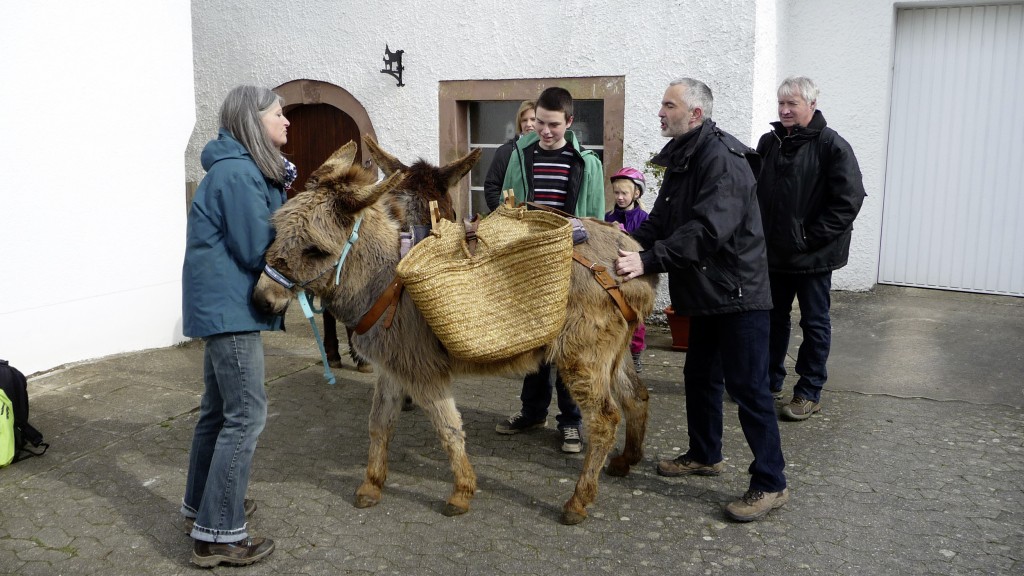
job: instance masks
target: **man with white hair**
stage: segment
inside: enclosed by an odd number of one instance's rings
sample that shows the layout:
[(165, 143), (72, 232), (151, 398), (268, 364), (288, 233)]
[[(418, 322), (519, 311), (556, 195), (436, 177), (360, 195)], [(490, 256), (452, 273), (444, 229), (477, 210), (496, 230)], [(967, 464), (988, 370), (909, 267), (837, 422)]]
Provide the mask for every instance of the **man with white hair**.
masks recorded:
[(783, 81), (778, 90), (778, 122), (772, 122), (773, 129), (760, 138), (756, 151), (764, 159), (757, 190), (766, 242), (773, 308), (770, 315), (769, 370), (770, 387), (774, 396), (781, 398), (787, 372), (784, 364), (789, 346), (791, 327), (790, 314), (794, 298), (798, 300), (803, 339), (798, 352), (795, 370), (799, 377), (794, 387), (792, 399), (780, 409), (782, 418), (794, 421), (805, 420), (820, 410), (821, 394), (827, 378), (826, 364), (831, 343), (830, 296), (832, 271), (841, 268), (848, 260), (853, 224), (865, 196), (860, 168), (849, 143), (827, 126), (821, 111), (817, 110), (818, 87), (807, 77), (791, 77)]
[[(660, 112), (662, 135), (672, 138), (651, 162), (666, 167), (664, 179), (648, 219), (631, 234), (644, 249), (640, 252), (620, 251), (615, 271), (626, 280), (645, 274), (668, 272), (671, 302), (677, 313), (691, 316), (689, 348), (683, 370), (689, 443), (687, 451), (672, 459), (659, 461), (657, 473), (669, 477), (689, 475), (718, 476), (725, 468), (722, 451), (724, 387), (737, 404), (740, 424), (754, 458), (749, 467), (749, 488), (743, 496), (725, 507), (725, 515), (737, 521), (754, 521), (789, 501), (778, 423), (768, 385), (767, 369), (770, 297), (764, 239), (757, 200), (755, 178), (760, 162), (756, 152), (716, 126), (712, 118), (712, 91), (701, 81), (685, 78), (671, 82), (664, 95)], [(725, 384), (715, 372), (719, 361)]]

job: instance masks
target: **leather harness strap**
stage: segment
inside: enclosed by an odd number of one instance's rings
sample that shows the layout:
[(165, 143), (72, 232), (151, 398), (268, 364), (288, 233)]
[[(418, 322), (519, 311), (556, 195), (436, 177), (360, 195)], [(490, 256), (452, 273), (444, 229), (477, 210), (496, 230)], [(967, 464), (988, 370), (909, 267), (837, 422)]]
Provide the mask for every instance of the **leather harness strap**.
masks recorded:
[[(602, 286), (617, 305), (627, 322), (634, 322), (637, 318), (635, 311), (626, 303), (620, 286), (607, 271), (605, 266), (596, 264), (582, 256), (577, 250), (573, 250), (573, 259), (593, 272), (595, 280)], [(531, 202), (527, 202), (528, 206), (557, 214), (573, 220), (574, 216), (563, 211), (544, 205)]]
[(354, 330), (356, 334), (361, 335), (368, 331), (386, 311), (387, 313), (384, 323), (384, 328), (390, 328), (403, 290), (403, 285), (400, 279), (396, 276), (370, 309), (360, 320)]
[(593, 272), (595, 280), (602, 286), (617, 305), (627, 322), (632, 322), (636, 320), (637, 316), (635, 312), (626, 302), (623, 296), (620, 286), (607, 271), (605, 266), (596, 264), (592, 262), (575, 250), (572, 255), (574, 260)]
[(480, 222), (479, 214), (471, 220), (465, 218), (463, 222), (465, 230), (466, 245), (470, 255), (475, 255), (478, 239), (477, 232)]
[(526, 205), (533, 208), (542, 210), (550, 212), (564, 217), (570, 219), (576, 218), (577, 217), (566, 212), (553, 207), (533, 202), (526, 202)]
[[(360, 320), (354, 330), (356, 334), (361, 335), (366, 332), (387, 312), (384, 322), (384, 328), (390, 328), (403, 290), (401, 279), (396, 276), (370, 309)], [(596, 281), (601, 285), (616, 304), (628, 323), (637, 320), (636, 312), (626, 302), (619, 285), (607, 271), (606, 266), (595, 264), (574, 249), (572, 258), (592, 272)], [(470, 252), (475, 254), (476, 230), (480, 220), (464, 222), (466, 229), (467, 242), (470, 246)], [(575, 217), (562, 211), (538, 204), (528, 203), (530, 206), (555, 213), (568, 218)], [(436, 222), (437, 216), (432, 209), (432, 223)]]

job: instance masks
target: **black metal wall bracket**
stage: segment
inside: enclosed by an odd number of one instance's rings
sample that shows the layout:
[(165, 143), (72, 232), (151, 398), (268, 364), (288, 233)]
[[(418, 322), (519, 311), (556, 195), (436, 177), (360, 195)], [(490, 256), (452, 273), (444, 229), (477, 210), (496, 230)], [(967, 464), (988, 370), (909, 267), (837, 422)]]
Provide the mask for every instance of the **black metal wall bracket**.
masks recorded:
[(388, 45), (386, 44), (383, 60), (385, 68), (379, 72), (389, 74), (398, 80), (397, 87), (404, 87), (402, 80), (404, 67), (402, 63), (403, 50), (399, 50), (391, 52)]

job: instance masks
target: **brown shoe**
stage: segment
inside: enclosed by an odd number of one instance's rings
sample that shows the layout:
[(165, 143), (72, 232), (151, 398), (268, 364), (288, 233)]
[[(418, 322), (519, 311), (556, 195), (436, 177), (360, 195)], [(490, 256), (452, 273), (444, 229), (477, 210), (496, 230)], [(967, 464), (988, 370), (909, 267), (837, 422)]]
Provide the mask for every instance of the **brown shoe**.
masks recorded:
[(275, 545), (273, 540), (266, 538), (247, 538), (237, 542), (227, 543), (214, 543), (195, 540), (191, 562), (196, 565), (207, 568), (214, 567), (222, 563), (239, 566), (252, 564), (261, 560), (274, 551)]
[(748, 490), (740, 499), (730, 503), (725, 508), (725, 515), (736, 521), (747, 522), (760, 518), (768, 514), (771, 510), (779, 508), (788, 502), (789, 498), (788, 487), (780, 492), (765, 492), (753, 490)]
[[(247, 518), (251, 516), (257, 510), (257, 504), (255, 500), (251, 499), (244, 499), (244, 513)], [(184, 521), (184, 531), (186, 535), (190, 535), (193, 529), (195, 521), (195, 518), (190, 518), (186, 517)]]
[(813, 414), (820, 411), (820, 403), (809, 400), (800, 396), (794, 396), (790, 402), (782, 407), (781, 412), (782, 417), (787, 420), (796, 421), (806, 420)]
[(682, 455), (672, 460), (661, 460), (657, 467), (657, 473), (662, 476), (673, 477), (687, 475), (718, 476), (724, 468), (724, 462), (721, 461), (714, 464), (703, 464), (690, 459), (684, 455)]

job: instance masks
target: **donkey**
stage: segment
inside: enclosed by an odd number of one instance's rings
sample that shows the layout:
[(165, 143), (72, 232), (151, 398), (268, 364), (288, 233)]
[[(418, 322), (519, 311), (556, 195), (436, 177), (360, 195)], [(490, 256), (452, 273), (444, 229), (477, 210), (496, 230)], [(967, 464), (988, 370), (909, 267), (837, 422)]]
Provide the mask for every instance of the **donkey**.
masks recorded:
[[(393, 311), (354, 338), (356, 349), (379, 367), (369, 418), (369, 455), (365, 479), (355, 494), (355, 505), (361, 509), (379, 504), (387, 472), (387, 453), (400, 408), (407, 394), (429, 417), (450, 460), (455, 485), (442, 513), (452, 516), (467, 512), (476, 488), (476, 475), (467, 457), (462, 420), (452, 395), (452, 374), (525, 375), (546, 361), (555, 365), (583, 415), (588, 441), (583, 467), (571, 498), (564, 504), (561, 522), (575, 525), (587, 517), (586, 507), (596, 499), (599, 473), (615, 443), (615, 433), (623, 413), (626, 422), (625, 449), (609, 461), (608, 474), (622, 477), (641, 460), (648, 413), (648, 392), (635, 373), (627, 346), (637, 321), (629, 323), (587, 268), (573, 262), (566, 322), (553, 342), (504, 361), (485, 364), (467, 362), (451, 356), (438, 340), (408, 294), (402, 293)], [(263, 273), (254, 292), (254, 303), (263, 310), (283, 314), (295, 290), (311, 290), (342, 324), (355, 328), (384, 293), (392, 291), (400, 256), (400, 232), (430, 222), (429, 201), (437, 201), (443, 216), (454, 218), (449, 191), (478, 161), (479, 149), (441, 168), (421, 160), (409, 167), (382, 150), (372, 139), (366, 138), (367, 147), (387, 177), (377, 184), (373, 175), (354, 164), (355, 142), (344, 145), (312, 174), (306, 189), (283, 206), (273, 217), (277, 237), (265, 255), (270, 272), (296, 283), (291, 288)], [(590, 239), (576, 247), (590, 261), (610, 267), (619, 249), (638, 250), (638, 245), (616, 227), (588, 218), (583, 222)], [(641, 319), (651, 312), (654, 299), (654, 281), (645, 277), (621, 284), (623, 298)]]

